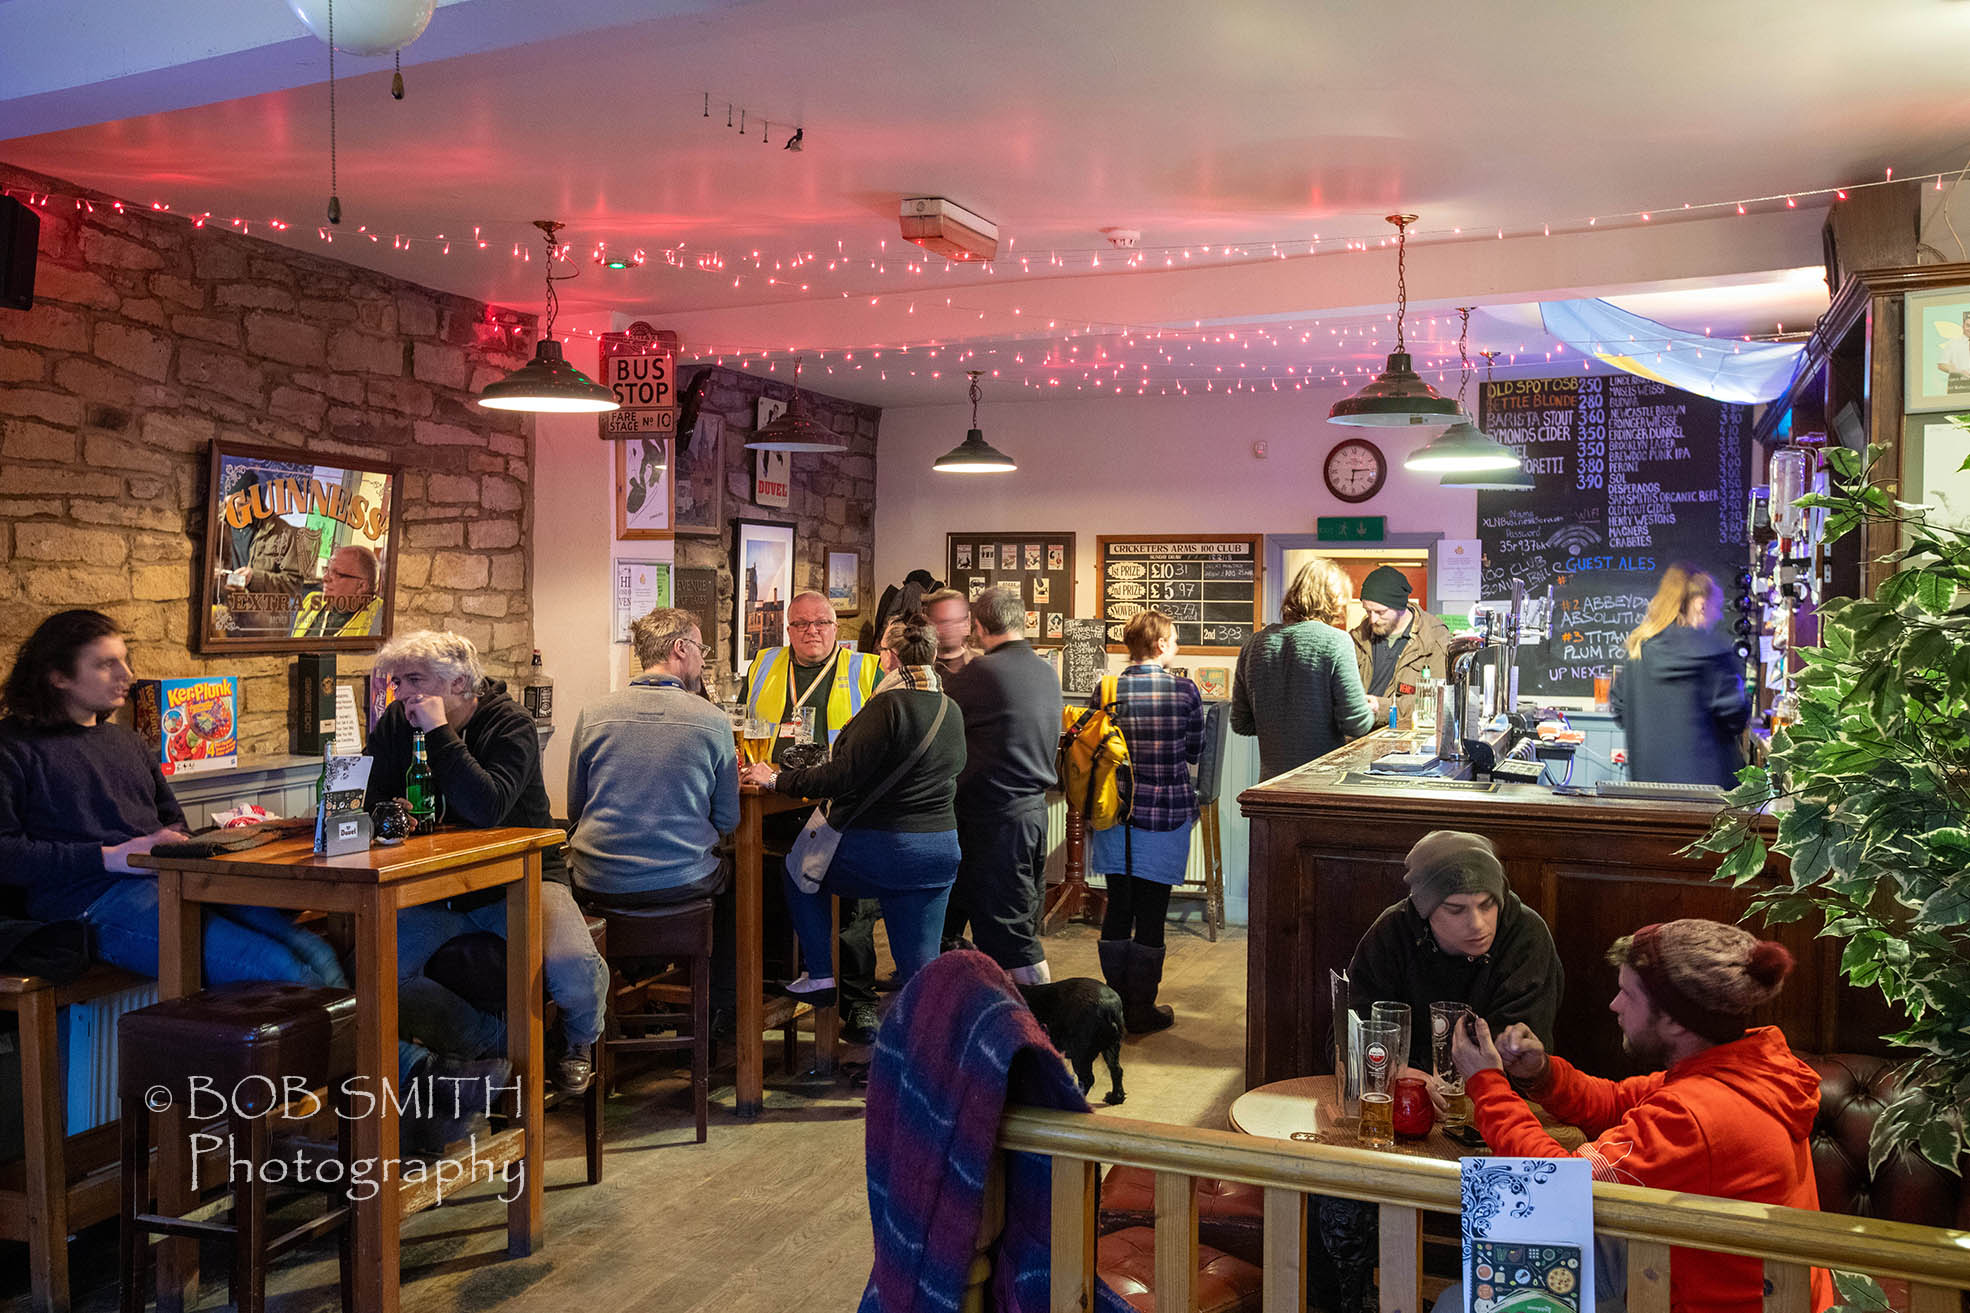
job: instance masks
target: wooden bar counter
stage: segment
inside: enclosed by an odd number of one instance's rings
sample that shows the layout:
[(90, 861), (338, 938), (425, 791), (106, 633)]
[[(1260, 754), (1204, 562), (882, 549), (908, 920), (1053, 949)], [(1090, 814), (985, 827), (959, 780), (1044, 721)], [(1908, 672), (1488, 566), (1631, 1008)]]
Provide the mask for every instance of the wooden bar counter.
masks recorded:
[[(1707, 804), (1558, 796), (1547, 786), (1501, 783), (1487, 790), (1438, 786), (1403, 776), (1393, 783), (1348, 783), (1344, 776), (1409, 745), (1410, 733), (1384, 730), (1244, 792), (1238, 800), (1251, 826), (1246, 1085), (1330, 1072), (1330, 970), (1346, 969), (1359, 938), (1382, 910), (1404, 896), (1404, 856), (1414, 841), (1433, 829), (1458, 829), (1483, 834), (1496, 844), (1513, 890), (1547, 921), (1567, 977), (1555, 1035), (1556, 1050), (1595, 1074), (1624, 1075), (1634, 1070), (1621, 1053), (1619, 1031), (1607, 1005), (1616, 990), (1616, 970), (1603, 959), (1610, 943), (1642, 925), (1692, 916), (1736, 923), (1745, 916), (1750, 892), (1711, 882), (1718, 856), (1682, 857), (1679, 852), (1706, 832), (1716, 808)], [(1761, 1023), (1779, 1024), (1797, 1051), (1882, 1053), (1891, 1018), (1877, 993), (1849, 988), (1837, 974), (1841, 942), (1814, 938), (1816, 919), (1769, 929), (1754, 915), (1747, 928), (1785, 943), (1799, 966)], [(1763, 879), (1784, 878), (1785, 860), (1774, 854)]]

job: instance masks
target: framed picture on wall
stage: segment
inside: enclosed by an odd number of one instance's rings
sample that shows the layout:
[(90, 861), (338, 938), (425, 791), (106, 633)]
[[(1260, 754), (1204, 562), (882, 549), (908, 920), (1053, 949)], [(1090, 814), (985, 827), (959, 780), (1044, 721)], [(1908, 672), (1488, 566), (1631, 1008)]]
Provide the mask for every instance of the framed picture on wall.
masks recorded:
[(826, 593), (837, 615), (852, 616), (859, 610), (860, 553), (852, 552), (827, 552)]
[(1970, 287), (1955, 287), (1905, 297), (1905, 412), (1961, 411), (1970, 408)]
[(193, 585), (199, 604), (194, 644), (199, 653), (375, 650), (391, 633), (400, 513), (400, 470), (396, 465), (337, 455), (317, 460), (300, 448), (263, 448), (215, 441), (210, 448), (204, 549)]
[(671, 487), (667, 442), (660, 438), (637, 438), (615, 441), (615, 498), (616, 536), (617, 540), (666, 539), (672, 538)]
[(717, 535), (723, 530), (723, 417), (700, 411), (692, 430), (672, 443), (670, 474), (674, 495), (673, 528), (678, 535)]
[(1962, 468), (1970, 459), (1970, 429), (1955, 423), (1959, 418), (1970, 422), (1970, 415), (1923, 414), (1905, 419), (1902, 460), (1904, 476), (1902, 498), (1929, 507), (1928, 519), (1931, 524), (1957, 530), (1970, 530), (1970, 473)]
[(734, 672), (744, 674), (757, 651), (786, 645), (785, 612), (793, 593), (795, 537), (793, 525), (735, 519), (734, 523), (734, 631), (735, 635)]

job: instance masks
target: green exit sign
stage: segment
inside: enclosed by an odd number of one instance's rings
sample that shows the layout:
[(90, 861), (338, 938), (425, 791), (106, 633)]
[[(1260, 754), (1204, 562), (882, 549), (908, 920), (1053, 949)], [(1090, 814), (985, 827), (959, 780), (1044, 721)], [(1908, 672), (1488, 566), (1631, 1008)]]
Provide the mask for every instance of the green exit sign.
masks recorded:
[(1386, 516), (1316, 516), (1316, 538), (1322, 542), (1380, 542), (1386, 539)]

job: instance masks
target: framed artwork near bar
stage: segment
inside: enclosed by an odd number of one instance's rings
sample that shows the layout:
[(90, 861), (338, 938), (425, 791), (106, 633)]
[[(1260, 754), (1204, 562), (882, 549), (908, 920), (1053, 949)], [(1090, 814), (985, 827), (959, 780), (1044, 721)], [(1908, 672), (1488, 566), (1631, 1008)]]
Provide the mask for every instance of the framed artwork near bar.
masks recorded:
[(313, 458), (302, 448), (255, 447), (216, 440), (210, 448), (204, 550), (192, 591), (199, 600), (193, 644), (204, 655), (238, 652), (374, 651), (390, 636), (394, 617), (394, 583), (400, 519), (400, 469), (397, 465), (338, 455)]
[(1907, 294), (1904, 306), (1905, 387), (1904, 410), (1911, 413), (1970, 410), (1970, 286)]
[(672, 538), (671, 482), (667, 441), (655, 436), (615, 440), (615, 535), (618, 540), (665, 539)]
[(826, 593), (837, 615), (852, 616), (859, 612), (860, 552), (827, 552)]
[(673, 530), (678, 535), (719, 535), (725, 523), (722, 512), (724, 483), (723, 452), (724, 422), (722, 416), (700, 412), (690, 433), (681, 435), (672, 445), (670, 473), (674, 493)]
[(1956, 423), (1959, 418), (1970, 422), (1970, 416), (1925, 414), (1905, 418), (1902, 454), (1903, 483), (1900, 498), (1929, 507), (1929, 523), (1954, 530), (1970, 531), (1970, 473), (1963, 468), (1970, 460), (1970, 429)]
[(734, 672), (743, 675), (757, 652), (786, 644), (785, 611), (793, 593), (795, 536), (793, 525), (740, 519), (734, 521)]

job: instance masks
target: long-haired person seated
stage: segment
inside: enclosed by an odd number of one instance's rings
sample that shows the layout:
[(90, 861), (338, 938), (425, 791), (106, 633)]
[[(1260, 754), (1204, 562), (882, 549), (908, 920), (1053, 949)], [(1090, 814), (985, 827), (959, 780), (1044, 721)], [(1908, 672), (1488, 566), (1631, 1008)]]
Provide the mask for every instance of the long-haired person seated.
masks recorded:
[(901, 981), (907, 979), (938, 954), (948, 900), (960, 859), (955, 810), (956, 780), (967, 759), (962, 712), (943, 694), (936, 666), (937, 630), (919, 613), (890, 626), (879, 654), (884, 674), (871, 697), (835, 739), (829, 759), (807, 769), (754, 763), (744, 768), (743, 780), (793, 796), (830, 799), (829, 817), (842, 836), (819, 892), (803, 892), (789, 873), (787, 899), (801, 950), (803, 974), (786, 987), (790, 993), (823, 1007), (834, 1000), (828, 896), (878, 899)]
[[(22, 643), (4, 687), (5, 718), (0, 721), (0, 882), (24, 886), (27, 916), (44, 921), (79, 919), (88, 926), (93, 954), (114, 966), (151, 977), (157, 974), (159, 917), (156, 873), (129, 863), (158, 843), (186, 837), (186, 819), (155, 757), (135, 734), (109, 720), (124, 703), (134, 678), (126, 644), (114, 620), (98, 611), (77, 609), (51, 615)], [(211, 905), (203, 936), (202, 973), (209, 984), (264, 980), (343, 988), (348, 983), (330, 945), (277, 909)]]

